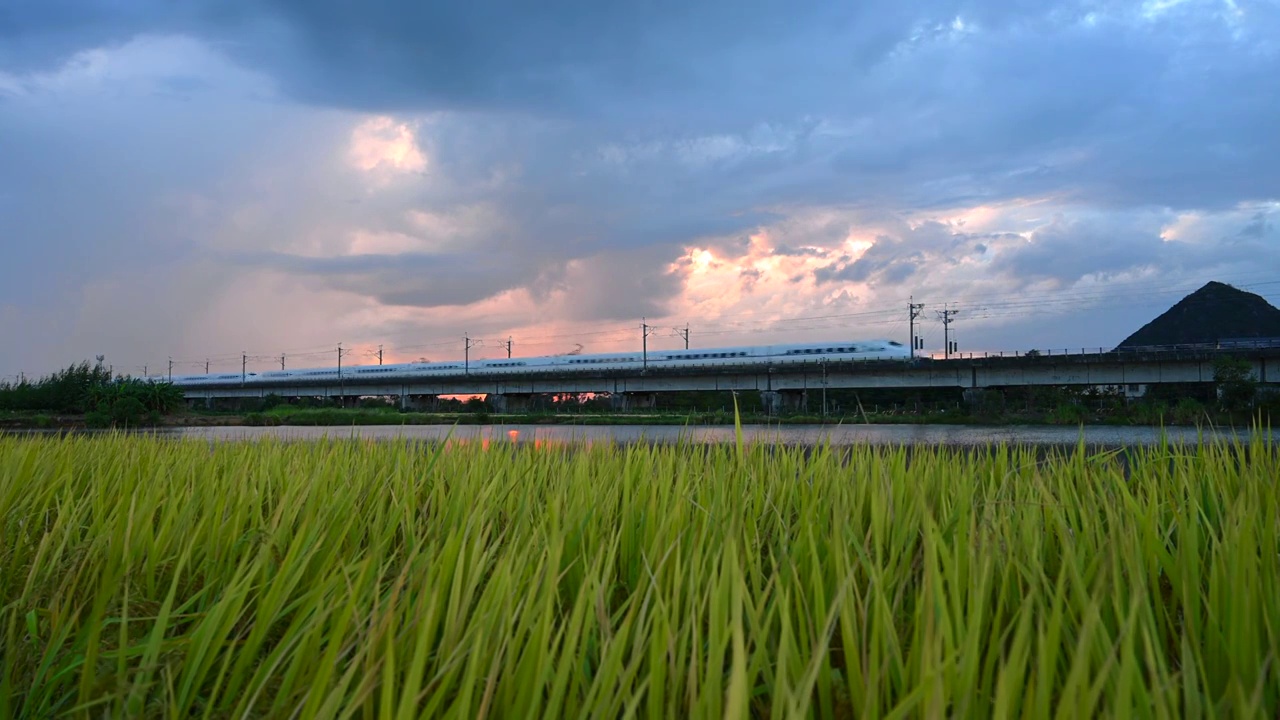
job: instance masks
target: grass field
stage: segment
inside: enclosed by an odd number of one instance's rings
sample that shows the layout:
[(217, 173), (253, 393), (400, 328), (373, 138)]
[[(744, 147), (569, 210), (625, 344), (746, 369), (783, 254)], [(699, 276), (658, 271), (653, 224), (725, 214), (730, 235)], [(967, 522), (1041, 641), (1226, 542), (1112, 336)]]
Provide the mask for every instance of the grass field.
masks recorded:
[(854, 717), (1275, 717), (1280, 703), (1280, 452), (1260, 437), (1249, 447), (1159, 447), (1118, 455), (1010, 449), (593, 446), (588, 449), (360, 442), (216, 444), (119, 436), (26, 440), (0, 437), (0, 717)]

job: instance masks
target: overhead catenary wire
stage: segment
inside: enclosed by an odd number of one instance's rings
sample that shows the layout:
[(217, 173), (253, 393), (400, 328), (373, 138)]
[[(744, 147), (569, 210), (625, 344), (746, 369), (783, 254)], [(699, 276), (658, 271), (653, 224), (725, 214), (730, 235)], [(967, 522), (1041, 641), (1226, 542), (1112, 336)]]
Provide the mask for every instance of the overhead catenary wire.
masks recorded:
[[(967, 321), (979, 321), (1065, 313), (1074, 310), (1120, 306), (1143, 307), (1164, 303), (1165, 299), (1187, 294), (1204, 283), (1189, 281), (1171, 284), (1155, 279), (1133, 281), (1061, 291), (1024, 292), (990, 297), (946, 299), (948, 307), (964, 311)], [(896, 302), (892, 305), (835, 313), (789, 315), (718, 320), (704, 324), (691, 324), (660, 335), (675, 337), (717, 337), (729, 335), (747, 336), (813, 332), (870, 327), (907, 327), (908, 319)], [(312, 346), (268, 354), (261, 352), (211, 355), (198, 359), (173, 358), (174, 367), (204, 368), (206, 364), (280, 362), (282, 354), (293, 360), (331, 357), (334, 349)], [(614, 326), (578, 331), (509, 336), (506, 341), (495, 341), (491, 344), (508, 352), (513, 338), (526, 348), (537, 349), (558, 340), (622, 340), (635, 334), (634, 326)], [(1258, 294), (1271, 301), (1277, 294), (1265, 291), (1280, 285), (1271, 272), (1254, 272), (1221, 276), (1221, 280), (1245, 291), (1262, 290)], [(404, 355), (417, 350), (459, 347), (459, 340), (438, 340), (400, 345), (384, 343), (386, 353)], [(483, 338), (472, 338), (472, 347), (491, 347)], [(920, 302), (935, 307), (941, 303), (922, 298)], [(1228, 282), (1248, 276), (1253, 282)]]

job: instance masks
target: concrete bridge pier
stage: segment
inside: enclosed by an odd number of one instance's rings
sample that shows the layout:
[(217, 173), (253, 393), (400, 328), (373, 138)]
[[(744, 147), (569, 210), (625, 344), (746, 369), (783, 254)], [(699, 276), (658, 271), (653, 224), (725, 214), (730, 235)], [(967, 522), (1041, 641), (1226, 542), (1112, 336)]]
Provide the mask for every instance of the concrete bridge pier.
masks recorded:
[(785, 412), (803, 412), (807, 411), (808, 405), (808, 390), (793, 390), (791, 391), (780, 391), (781, 401), (782, 407)]
[(799, 412), (807, 410), (808, 404), (808, 390), (784, 390), (780, 391), (766, 390), (760, 392), (763, 410), (767, 416), (775, 416), (785, 412)]
[(413, 395), (401, 394), (400, 399), (401, 409), (404, 410), (422, 412), (436, 409), (438, 398), (434, 395)]
[(487, 395), (486, 399), (491, 405), (496, 413), (502, 414), (526, 412), (530, 409), (533, 396), (528, 394), (492, 393)]
[(782, 405), (781, 393), (777, 391), (765, 390), (760, 392), (762, 407), (766, 415), (770, 416), (774, 416), (780, 413)]
[(623, 411), (645, 409), (651, 409), (656, 407), (656, 393), (629, 393), (628, 392), (611, 394), (610, 398), (612, 410)]

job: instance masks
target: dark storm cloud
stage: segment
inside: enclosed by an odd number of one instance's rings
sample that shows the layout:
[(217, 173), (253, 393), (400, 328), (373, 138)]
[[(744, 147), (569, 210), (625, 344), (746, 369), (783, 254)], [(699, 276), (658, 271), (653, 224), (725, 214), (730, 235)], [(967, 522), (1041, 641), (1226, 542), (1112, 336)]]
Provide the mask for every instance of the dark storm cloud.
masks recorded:
[[(378, 111), (475, 110), (554, 118), (563, 124), (541, 146), (560, 189), (573, 194), (583, 185), (660, 206), (671, 221), (668, 237), (726, 230), (685, 226), (763, 203), (853, 203), (928, 208), (1040, 194), (1121, 206), (1153, 203), (1176, 207), (1218, 207), (1280, 195), (1280, 163), (1271, 120), (1280, 116), (1280, 94), (1263, 91), (1280, 72), (1274, 36), (1280, 29), (1280, 12), (1273, 3), (1241, 1), (1242, 19), (1232, 20), (1225, 6), (1195, 1), (1148, 20), (1133, 4), (929, 1), (920, 3), (730, 2), (615, 4), (572, 0), (532, 5), (512, 0), (449, 4), (394, 2), (351, 4), (335, 0), (199, 3), (180, 7), (145, 2), (120, 13), (111, 2), (24, 2), (10, 8), (5, 26), (10, 38), (53, 42), (60, 35), (126, 36), (137, 31), (179, 31), (210, 39), (238, 60), (269, 72), (291, 96), (313, 103)], [(721, 132), (743, 140), (769, 123), (786, 131), (763, 138), (770, 151), (732, 152), (693, 171), (669, 152), (644, 161), (630, 155), (616, 174), (589, 167), (572, 179), (564, 137), (580, 151), (594, 145), (684, 147)], [(630, 224), (622, 221), (608, 234), (619, 238)]]
[(170, 27), (176, 19), (171, 4), (155, 0), (134, 0), (127, 2), (108, 0), (7, 0), (0, 8), (0, 68), (19, 71), (49, 69), (60, 64), (76, 52), (101, 45), (122, 42), (141, 32)]
[[(566, 0), (533, 4), (509, 0), (445, 3), (392, 2), (354, 3), (331, 0), (204, 1), (187, 4), (20, 0), (0, 19), (0, 37), (41, 40), (50, 58), (81, 43), (122, 40), (137, 32), (178, 31), (236, 42), (238, 56), (257, 65), (270, 66), (298, 96), (320, 103), (383, 110), (415, 110), (427, 107), (530, 109), (558, 113), (565, 109), (620, 110), (616, 97), (647, 97), (646, 114), (674, 121), (702, 113), (686, 101), (703, 92), (719, 93), (726, 72), (747, 78), (748, 90), (773, 92), (780, 100), (813, 98), (812, 89), (783, 79), (820, 68), (827, 77), (839, 77), (881, 57), (919, 26), (948, 21), (962, 3), (943, 0), (913, 7), (887, 1), (853, 5), (785, 0), (619, 3)], [(728, 111), (746, 109), (745, 96)]]

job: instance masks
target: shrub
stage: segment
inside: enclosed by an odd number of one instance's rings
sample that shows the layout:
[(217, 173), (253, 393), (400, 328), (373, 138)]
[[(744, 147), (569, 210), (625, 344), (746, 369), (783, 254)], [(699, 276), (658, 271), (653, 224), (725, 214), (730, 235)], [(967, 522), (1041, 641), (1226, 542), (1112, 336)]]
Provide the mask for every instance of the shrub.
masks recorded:
[(1055, 407), (1053, 411), (1049, 414), (1048, 421), (1054, 424), (1076, 425), (1086, 422), (1090, 419), (1089, 412), (1086, 408), (1078, 404), (1072, 403), (1064, 403)]
[(1205, 407), (1203, 403), (1191, 398), (1182, 398), (1175, 406), (1171, 414), (1174, 422), (1178, 424), (1191, 425), (1197, 425), (1204, 421), (1205, 417)]

